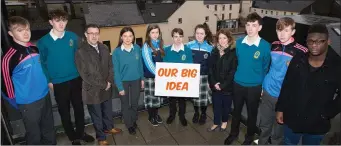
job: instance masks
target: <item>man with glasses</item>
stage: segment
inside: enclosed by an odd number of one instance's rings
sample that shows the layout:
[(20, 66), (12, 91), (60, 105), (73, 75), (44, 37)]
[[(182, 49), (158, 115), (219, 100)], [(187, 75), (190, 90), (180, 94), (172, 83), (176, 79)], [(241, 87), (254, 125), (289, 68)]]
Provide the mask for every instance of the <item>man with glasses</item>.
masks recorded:
[(330, 119), (340, 113), (341, 105), (340, 91), (341, 87), (341, 58), (329, 45), (328, 30), (325, 25), (315, 24), (310, 27), (306, 41), (308, 47), (309, 53), (305, 54), (301, 53), (293, 57), (290, 64), (285, 78), (282, 87), (276, 107), (276, 119), (279, 124), (284, 124), (284, 143), (288, 145), (297, 145), (302, 137), (302, 145), (319, 145), (325, 135), (331, 128)]
[(108, 143), (106, 140), (106, 133), (116, 134), (122, 131), (117, 128), (113, 128), (112, 103), (112, 90), (111, 86), (113, 82), (113, 68), (110, 53), (110, 51), (107, 46), (99, 42), (99, 35), (100, 33), (99, 26), (92, 24), (88, 24), (85, 29), (85, 33), (86, 41), (83, 42), (80, 47), (76, 52), (75, 56), (75, 60), (78, 71), (83, 80), (83, 88), (82, 92), (83, 102), (87, 104), (88, 110), (92, 120), (96, 133), (96, 137), (98, 141), (99, 145), (107, 145)]

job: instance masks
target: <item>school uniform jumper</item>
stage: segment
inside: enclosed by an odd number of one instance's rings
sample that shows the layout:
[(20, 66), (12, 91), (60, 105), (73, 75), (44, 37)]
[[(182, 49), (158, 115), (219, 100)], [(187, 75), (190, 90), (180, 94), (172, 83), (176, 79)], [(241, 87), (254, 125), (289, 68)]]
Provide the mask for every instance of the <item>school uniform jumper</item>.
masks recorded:
[[(175, 50), (173, 45), (163, 48), (165, 49), (165, 55), (163, 59), (163, 62), (176, 63), (193, 63), (192, 53), (191, 49), (186, 46), (183, 45), (178, 52), (176, 51)], [(179, 108), (179, 115), (180, 119), (185, 119), (186, 106), (185, 99), (184, 97), (169, 97), (169, 101), (170, 117), (175, 117), (177, 111), (176, 107), (176, 103), (178, 100)]]
[(271, 57), (270, 54), (270, 44), (266, 41), (258, 36), (257, 40), (251, 44), (247, 44), (247, 36), (236, 41), (236, 51), (238, 62), (237, 70), (234, 77), (234, 90), (233, 103), (234, 107), (233, 112), (233, 116), (231, 126), (231, 131), (230, 135), (237, 137), (239, 133), (239, 129), (241, 114), (242, 109), (245, 102), (247, 107), (247, 113), (248, 117), (247, 122), (247, 132), (245, 141), (252, 141), (254, 135), (257, 131), (256, 123), (258, 111), (259, 102), (261, 94), (262, 88), (262, 83), (265, 76), (268, 71), (269, 66)]
[[(53, 83), (53, 88), (56, 102), (58, 106), (58, 110), (61, 117), (62, 124), (64, 128), (66, 134), (71, 141), (75, 140), (80, 139), (84, 136), (84, 109), (82, 99), (82, 80), (80, 77), (75, 64), (75, 53), (78, 48), (78, 37), (74, 32), (65, 31), (63, 35), (59, 38), (53, 34), (52, 31), (44, 36), (37, 42), (37, 46), (41, 55), (40, 56), (41, 61), (44, 72), (47, 79), (49, 83)], [(70, 101), (73, 107), (75, 122), (76, 131), (71, 120), (70, 109)]]
[(142, 48), (143, 67), (144, 71), (144, 78), (145, 76), (144, 83), (144, 102), (145, 106), (148, 110), (150, 115), (148, 116), (152, 117), (156, 117), (158, 115), (157, 112), (157, 108), (160, 108), (164, 101), (164, 97), (155, 96), (155, 74), (156, 62), (162, 62), (162, 57), (159, 48), (160, 41), (158, 40), (152, 40), (151, 42), (153, 46), (156, 50), (156, 55), (153, 54), (153, 50), (146, 42)]
[(125, 49), (123, 45), (115, 49), (113, 53), (112, 58), (114, 69), (114, 81), (117, 87), (119, 92), (121, 91), (125, 91), (125, 95), (123, 96), (120, 95), (123, 118), (125, 124), (127, 128), (131, 128), (138, 119), (137, 107), (138, 109), (138, 101), (140, 96), (141, 86), (141, 81), (144, 78), (142, 61), (141, 54), (141, 49), (137, 44), (132, 45), (129, 52)]
[(12, 47), (2, 56), (2, 65), (1, 69), (2, 73), (1, 79), (2, 97), (11, 102), (13, 106), (17, 108), (21, 114), (26, 132), (26, 141), (28, 145), (56, 145), (56, 137), (54, 128), (54, 124), (51, 100), (49, 92), (48, 83), (43, 71), (39, 57), (40, 57), (38, 48), (29, 44), (27, 46), (23, 46), (14, 42)]
[(278, 97), (280, 93), (281, 87), (289, 65), (292, 58), (298, 53), (307, 53), (309, 49), (299, 44), (293, 40), (292, 44), (282, 45), (280, 41), (276, 41), (272, 43), (271, 48), (271, 63), (270, 68), (268, 73), (265, 77), (263, 83), (263, 94), (261, 103), (259, 108), (260, 110), (260, 123), (259, 127), (262, 131), (260, 135), (258, 143), (262, 145), (267, 144), (269, 138), (271, 137), (271, 144), (277, 145), (281, 145), (283, 142), (283, 126), (276, 122), (276, 117), (275, 106), (277, 102)]

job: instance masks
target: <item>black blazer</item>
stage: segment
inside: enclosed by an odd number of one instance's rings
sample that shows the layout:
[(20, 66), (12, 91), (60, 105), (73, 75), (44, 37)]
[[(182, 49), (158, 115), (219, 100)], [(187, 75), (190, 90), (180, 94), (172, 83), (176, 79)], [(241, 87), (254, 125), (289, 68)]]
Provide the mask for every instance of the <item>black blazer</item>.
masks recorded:
[(288, 68), (281, 90), (276, 107), (276, 111), (283, 112), (283, 120), (285, 124), (295, 132), (314, 134), (324, 134), (328, 132), (330, 128), (330, 119), (337, 115), (341, 109), (341, 100), (340, 96), (341, 84), (341, 59), (332, 48), (328, 48), (326, 58), (322, 66), (316, 69), (313, 69), (308, 62), (308, 54), (301, 53), (294, 56)]
[(224, 49), (225, 53), (224, 55), (220, 57), (219, 50), (215, 47), (213, 50), (211, 55), (209, 59), (209, 85), (213, 92), (217, 91), (214, 86), (215, 84), (219, 82), (220, 84), (221, 92), (222, 92), (226, 95), (232, 95), (233, 91), (233, 81), (237, 66), (237, 60), (235, 48), (228, 48)]

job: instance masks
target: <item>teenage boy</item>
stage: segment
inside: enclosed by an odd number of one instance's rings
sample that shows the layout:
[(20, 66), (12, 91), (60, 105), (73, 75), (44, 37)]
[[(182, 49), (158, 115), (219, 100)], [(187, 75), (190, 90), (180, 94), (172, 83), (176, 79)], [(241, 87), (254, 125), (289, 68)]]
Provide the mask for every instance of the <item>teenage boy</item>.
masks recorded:
[(28, 145), (55, 145), (56, 141), (52, 108), (47, 79), (44, 75), (40, 62), (38, 48), (29, 44), (31, 34), (29, 21), (19, 16), (14, 16), (9, 18), (8, 22), (9, 34), (13, 39), (13, 43), (11, 47), (2, 57), (2, 69), (1, 67), (2, 74), (1, 78), (2, 84), (2, 91), (7, 98), (15, 101), (20, 112), (23, 120), (26, 132), (26, 141)]
[(261, 132), (258, 144), (263, 145), (268, 144), (269, 137), (271, 139), (271, 144), (276, 145), (281, 145), (283, 141), (283, 127), (276, 122), (276, 116), (275, 107), (287, 69), (293, 56), (298, 53), (305, 53), (309, 50), (296, 42), (292, 36), (295, 34), (295, 23), (293, 19), (288, 17), (283, 17), (278, 20), (276, 24), (276, 31), (279, 41), (272, 42), (271, 49), (271, 60), (272, 60), (268, 74), (265, 77), (263, 83), (262, 101), (260, 105), (260, 126)]
[(243, 144), (248, 145), (252, 144), (254, 139), (254, 135), (257, 131), (256, 123), (259, 103), (261, 93), (262, 89), (262, 83), (265, 76), (268, 71), (269, 66), (271, 57), (270, 54), (270, 44), (259, 36), (258, 33), (262, 28), (262, 18), (256, 13), (252, 13), (247, 16), (247, 22), (246, 26), (247, 36), (236, 41), (236, 51), (238, 62), (237, 70), (234, 77), (234, 90), (233, 105), (234, 105), (232, 122), (230, 135), (226, 138), (224, 143), (228, 145), (233, 143), (238, 137), (239, 133), (239, 129), (242, 109), (245, 102), (247, 109), (247, 133)]
[[(49, 13), (49, 21), (52, 26), (53, 27), (49, 33), (44, 36), (38, 41), (37, 46), (41, 54), (40, 58), (41, 60), (44, 71), (49, 83), (49, 88), (54, 90), (55, 99), (58, 105), (58, 109), (65, 132), (72, 144), (77, 145), (81, 144), (81, 140), (84, 140), (86, 142), (93, 142), (94, 138), (88, 134), (84, 133), (84, 111), (81, 93), (82, 91), (82, 81), (76, 68), (74, 55), (78, 47), (78, 39), (77, 35), (72, 32), (66, 31), (65, 30), (66, 25), (68, 21), (68, 14), (61, 10), (54, 10)], [(75, 120), (76, 129), (75, 131), (71, 120), (70, 109), (70, 101), (73, 108)]]
[(306, 41), (309, 53), (303, 54), (296, 54), (292, 59), (285, 77), (277, 104), (276, 105), (276, 119), (279, 124), (284, 124), (284, 143), (288, 145), (297, 145), (302, 137), (302, 145), (319, 145), (327, 132), (330, 130), (331, 125), (330, 120), (340, 112), (341, 108), (341, 75), (341, 58), (329, 45), (328, 30), (325, 25), (315, 24), (310, 27)]
[(76, 52), (75, 56), (75, 60), (78, 71), (83, 80), (83, 87), (82, 94), (84, 103), (87, 104), (88, 110), (92, 120), (96, 132), (96, 136), (99, 145), (106, 145), (110, 144), (106, 141), (106, 133), (116, 134), (121, 132), (121, 129), (113, 128), (112, 102), (111, 98), (112, 98), (112, 85), (114, 77), (113, 76), (113, 68), (109, 48), (103, 44), (99, 42), (100, 33), (99, 26), (92, 24), (88, 24), (85, 29), (85, 33), (86, 41), (84, 41), (80, 47)]

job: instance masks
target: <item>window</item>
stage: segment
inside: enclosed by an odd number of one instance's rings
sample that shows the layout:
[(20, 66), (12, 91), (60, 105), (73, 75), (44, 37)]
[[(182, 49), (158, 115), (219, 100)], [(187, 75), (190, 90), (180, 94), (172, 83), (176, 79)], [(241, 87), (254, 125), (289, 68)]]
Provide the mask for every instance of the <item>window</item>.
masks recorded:
[(215, 11), (217, 11), (217, 5), (215, 5)]
[(209, 10), (209, 5), (207, 5), (206, 6)]
[(182, 18), (178, 18), (178, 24), (182, 24)]
[(273, 11), (271, 11), (271, 15), (273, 15)]
[(286, 12), (284, 12), (284, 15), (286, 15)]
[(141, 48), (143, 44), (143, 39), (141, 38), (136, 38), (135, 43), (139, 45)]
[(206, 16), (205, 19), (206, 22), (209, 21), (209, 16)]
[(256, 9), (253, 10), (256, 12)]
[(230, 4), (230, 10), (232, 10), (232, 4)]
[(225, 5), (222, 5), (222, 10), (225, 11)]
[(84, 13), (83, 8), (80, 8), (80, 12), (83, 13)]
[(265, 11), (265, 14), (269, 13), (267, 12), (269, 11)]
[(63, 8), (65, 12), (68, 12), (68, 8), (65, 4), (63, 7)]
[(292, 16), (294, 13), (291, 13)]
[(278, 12), (276, 12), (276, 15), (278, 15)]
[(229, 13), (229, 19), (231, 19), (231, 13)]
[(224, 14), (222, 14), (222, 20), (224, 20)]
[(263, 10), (261, 10), (261, 13), (263, 13)]
[(251, 6), (249, 9), (249, 12), (251, 12)]
[(111, 47), (109, 39), (108, 41), (103, 41), (103, 45), (104, 44), (108, 47), (110, 52), (111, 52)]

